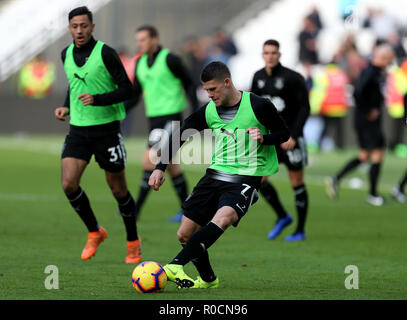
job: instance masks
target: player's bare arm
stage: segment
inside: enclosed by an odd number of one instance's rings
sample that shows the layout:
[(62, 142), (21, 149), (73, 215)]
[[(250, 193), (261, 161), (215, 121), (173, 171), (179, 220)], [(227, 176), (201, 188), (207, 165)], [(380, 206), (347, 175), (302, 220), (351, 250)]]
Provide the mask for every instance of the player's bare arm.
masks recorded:
[(65, 121), (66, 120), (65, 118), (68, 114), (69, 116), (69, 108), (67, 107), (59, 107), (54, 110), (55, 118), (61, 121)]

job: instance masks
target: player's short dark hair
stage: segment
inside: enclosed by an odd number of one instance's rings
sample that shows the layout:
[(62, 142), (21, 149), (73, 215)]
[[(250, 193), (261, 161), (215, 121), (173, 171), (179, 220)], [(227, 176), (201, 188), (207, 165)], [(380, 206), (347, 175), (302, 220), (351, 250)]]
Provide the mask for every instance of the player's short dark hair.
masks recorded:
[(266, 40), (263, 45), (263, 47), (267, 45), (276, 46), (278, 50), (280, 47), (280, 45), (278, 41), (273, 39), (268, 39), (270, 40)]
[(202, 70), (201, 75), (201, 80), (203, 83), (206, 82), (213, 80), (223, 80), (226, 78), (231, 78), (231, 74), (229, 68), (223, 63), (219, 61), (215, 61), (210, 63)]
[(147, 31), (148, 32), (150, 37), (153, 38), (158, 38), (159, 36), (159, 34), (157, 28), (151, 25), (142, 25), (136, 29), (136, 32), (145, 31)]
[(80, 6), (82, 7), (78, 7), (70, 11), (68, 17), (68, 21), (70, 21), (73, 17), (81, 15), (87, 15), (91, 23), (93, 22), (93, 15), (91, 11), (85, 6)]

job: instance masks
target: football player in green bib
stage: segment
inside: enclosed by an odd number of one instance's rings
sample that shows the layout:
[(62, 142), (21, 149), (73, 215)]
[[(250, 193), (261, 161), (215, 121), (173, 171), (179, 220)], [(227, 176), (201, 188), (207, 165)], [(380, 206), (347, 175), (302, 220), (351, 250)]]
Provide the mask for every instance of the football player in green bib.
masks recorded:
[[(231, 225), (236, 227), (240, 220), (257, 200), (262, 177), (274, 174), (278, 171), (278, 162), (275, 147), (289, 139), (289, 131), (271, 101), (248, 92), (240, 91), (234, 87), (229, 70), (225, 64), (215, 61), (205, 67), (201, 75), (201, 81), (211, 100), (208, 104), (200, 108), (185, 120), (178, 132), (176, 131), (163, 149), (162, 155), (169, 154), (169, 158), (177, 152), (173, 148), (173, 138), (179, 140), (174, 145), (182, 145), (181, 137), (185, 131), (193, 129), (197, 131), (210, 130), (216, 137), (215, 148), (211, 163), (204, 177), (200, 180), (182, 206), (184, 214), (177, 236), (183, 248), (173, 260), (164, 267), (169, 280), (174, 282), (180, 287), (205, 288), (215, 288), (219, 286), (219, 281), (212, 268), (209, 260), (208, 249), (223, 233)], [(158, 190), (165, 180), (164, 172), (168, 162), (162, 157), (149, 179), (149, 184), (154, 190)], [(183, 266), (191, 261), (196, 265), (199, 275), (195, 280), (184, 273)]]
[(108, 46), (92, 37), (94, 27), (92, 14), (87, 7), (78, 7), (69, 13), (69, 30), (73, 38), (73, 43), (62, 51), (62, 59), (69, 84), (68, 94), (64, 106), (55, 109), (55, 117), (59, 120), (64, 121), (66, 116), (70, 115), (70, 129), (65, 141), (62, 152), (62, 187), (71, 205), (78, 214), (88, 229), (88, 239), (81, 255), (82, 260), (86, 260), (95, 255), (98, 247), (107, 236), (106, 230), (98, 224), (86, 193), (80, 186), (80, 181), (84, 171), (93, 155), (101, 168), (105, 171), (106, 180), (118, 204), (119, 212), (123, 219), (127, 235), (127, 246), (126, 263), (137, 263), (141, 261), (141, 243), (137, 231), (135, 211), (135, 202), (128, 190), (125, 175), (126, 154), (120, 129), (120, 122), (125, 116), (125, 110), (122, 102), (129, 99), (132, 94), (131, 83), (116, 52)]
[[(157, 160), (155, 155), (163, 142), (166, 132), (170, 132), (174, 121), (179, 123), (182, 119), (182, 113), (187, 107), (186, 95), (191, 103), (192, 109), (197, 109), (198, 105), (196, 94), (196, 87), (189, 72), (179, 57), (168, 50), (160, 46), (158, 30), (153, 26), (149, 25), (143, 25), (137, 28), (136, 35), (137, 44), (139, 51), (142, 55), (137, 62), (135, 70), (135, 75), (133, 89), (133, 98), (125, 104), (127, 112), (138, 103), (139, 98), (143, 95), (146, 116), (149, 123), (150, 131), (148, 145), (143, 157), (143, 173), (136, 205), (138, 217), (150, 191), (148, 180), (155, 166)], [(186, 180), (180, 167), (177, 163), (173, 162), (167, 167), (176, 193), (181, 204), (188, 195)], [(176, 222), (182, 221), (182, 210), (169, 221)]]

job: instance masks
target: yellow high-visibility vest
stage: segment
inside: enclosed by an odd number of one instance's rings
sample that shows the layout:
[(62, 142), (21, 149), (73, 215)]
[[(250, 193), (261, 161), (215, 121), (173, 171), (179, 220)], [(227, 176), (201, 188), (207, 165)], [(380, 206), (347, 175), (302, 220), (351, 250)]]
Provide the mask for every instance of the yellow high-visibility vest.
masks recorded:
[(51, 62), (34, 59), (28, 63), (21, 69), (19, 77), (19, 93), (28, 97), (38, 99), (44, 98), (44, 97), (49, 95), (52, 90), (52, 86), (55, 80), (55, 65)]

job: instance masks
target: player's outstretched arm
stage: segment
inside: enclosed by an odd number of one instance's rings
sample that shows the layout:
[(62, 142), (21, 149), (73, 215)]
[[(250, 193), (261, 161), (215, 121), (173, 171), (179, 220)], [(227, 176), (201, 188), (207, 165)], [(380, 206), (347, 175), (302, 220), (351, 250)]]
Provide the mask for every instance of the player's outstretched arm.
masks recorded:
[(164, 171), (157, 169), (155, 169), (152, 173), (149, 179), (149, 185), (153, 190), (158, 191), (161, 186), (164, 182), (165, 180), (165, 176)]
[(59, 121), (63, 121), (67, 120), (65, 118), (69, 113), (69, 108), (67, 107), (57, 107), (54, 112), (56, 119), (61, 120)]

